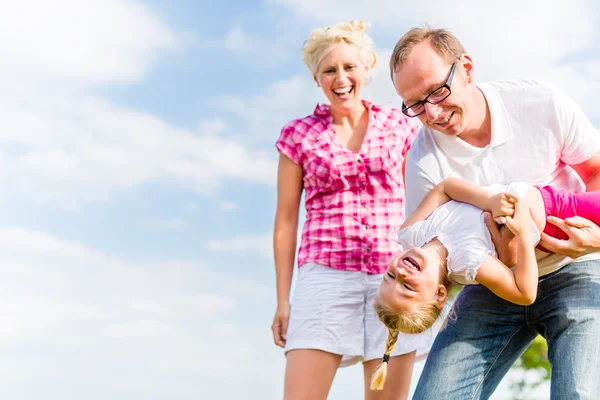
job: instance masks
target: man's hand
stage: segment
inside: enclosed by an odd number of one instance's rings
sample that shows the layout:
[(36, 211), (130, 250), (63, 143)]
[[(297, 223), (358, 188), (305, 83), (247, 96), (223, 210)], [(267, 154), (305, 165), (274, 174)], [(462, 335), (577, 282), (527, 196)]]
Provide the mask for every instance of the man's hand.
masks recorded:
[(494, 221), (491, 214), (488, 212), (484, 212), (484, 220), (489, 231), (497, 253), (499, 260), (509, 267), (517, 264), (517, 248), (518, 244), (514, 234), (504, 225), (498, 226)]
[(556, 239), (544, 233), (541, 234), (541, 245), (550, 251), (567, 256), (572, 258), (576, 258), (586, 254), (600, 250), (600, 227), (594, 223), (584, 218), (577, 216), (571, 217), (564, 220), (555, 217), (549, 216), (546, 221), (562, 230), (568, 235), (569, 239), (565, 240)]

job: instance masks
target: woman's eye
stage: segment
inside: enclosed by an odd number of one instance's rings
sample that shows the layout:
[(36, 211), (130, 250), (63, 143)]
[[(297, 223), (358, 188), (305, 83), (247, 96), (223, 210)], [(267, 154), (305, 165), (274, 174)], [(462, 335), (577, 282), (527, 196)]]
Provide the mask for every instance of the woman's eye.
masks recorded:
[(390, 278), (395, 279), (395, 277), (391, 274), (388, 272), (387, 274)]
[(403, 286), (409, 290), (412, 291), (414, 291), (409, 285), (405, 284)]

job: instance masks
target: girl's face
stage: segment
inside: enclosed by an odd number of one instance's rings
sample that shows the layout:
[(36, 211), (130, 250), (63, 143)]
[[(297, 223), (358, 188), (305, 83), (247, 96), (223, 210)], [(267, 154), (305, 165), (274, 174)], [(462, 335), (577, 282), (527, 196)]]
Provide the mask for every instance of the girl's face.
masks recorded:
[(350, 111), (362, 106), (361, 95), (362, 88), (368, 76), (369, 67), (362, 61), (359, 55), (359, 49), (354, 45), (344, 43), (340, 43), (323, 58), (319, 65), (317, 73), (315, 75), (315, 80), (322, 89), (334, 109)]
[(382, 304), (396, 312), (411, 312), (425, 302), (436, 300), (441, 309), (447, 300), (447, 290), (441, 282), (445, 274), (447, 251), (438, 240), (434, 239), (420, 248), (416, 247), (402, 252), (393, 258), (385, 274), (379, 290), (379, 298)]

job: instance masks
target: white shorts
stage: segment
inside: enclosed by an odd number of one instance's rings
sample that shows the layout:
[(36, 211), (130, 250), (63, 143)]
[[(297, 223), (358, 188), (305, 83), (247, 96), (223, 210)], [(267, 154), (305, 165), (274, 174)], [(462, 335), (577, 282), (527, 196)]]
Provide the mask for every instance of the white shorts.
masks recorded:
[[(378, 318), (374, 310), (373, 305), (383, 274), (372, 275), (362, 272), (339, 270), (312, 263), (308, 263), (298, 268), (298, 276), (292, 300), (285, 351), (296, 349), (315, 349), (342, 355), (341, 367), (348, 366), (358, 362), (382, 358), (388, 334), (388, 330)], [(418, 359), (426, 357), (436, 333), (431, 329), (421, 334), (415, 335), (401, 334), (391, 356), (405, 354), (416, 350)]]

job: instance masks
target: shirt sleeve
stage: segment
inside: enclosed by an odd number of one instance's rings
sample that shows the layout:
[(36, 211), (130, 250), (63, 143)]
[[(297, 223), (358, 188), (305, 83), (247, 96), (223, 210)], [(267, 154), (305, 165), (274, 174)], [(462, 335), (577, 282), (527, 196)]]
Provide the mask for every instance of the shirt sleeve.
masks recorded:
[(295, 164), (301, 165), (299, 152), (298, 147), (300, 145), (300, 141), (297, 139), (296, 130), (293, 126), (285, 125), (281, 131), (280, 136), (275, 145), (279, 152), (285, 155), (292, 160)]
[(405, 251), (411, 248), (419, 246), (420, 239), (419, 234), (424, 221), (420, 221), (403, 229), (400, 229), (397, 233), (397, 240), (403, 251)]
[(592, 124), (572, 98), (558, 88), (552, 87), (555, 108), (560, 132), (563, 140), (561, 152), (561, 160), (567, 164), (572, 165), (584, 162), (600, 151), (600, 133)]
[(470, 244), (461, 247), (460, 251), (455, 250), (450, 253), (447, 260), (448, 271), (450, 278), (461, 284), (477, 284), (476, 277), (478, 270), (481, 266), (487, 255), (491, 253), (484, 243), (478, 240), (472, 240)]

